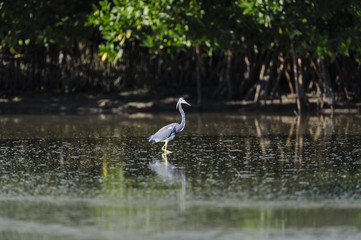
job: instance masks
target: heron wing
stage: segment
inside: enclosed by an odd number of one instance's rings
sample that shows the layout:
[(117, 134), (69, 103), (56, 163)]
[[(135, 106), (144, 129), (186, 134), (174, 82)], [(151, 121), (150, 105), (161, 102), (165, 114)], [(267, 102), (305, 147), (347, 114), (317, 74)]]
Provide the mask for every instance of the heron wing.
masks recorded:
[(154, 141), (156, 142), (163, 141), (168, 138), (173, 134), (175, 133), (175, 128), (176, 130), (177, 125), (180, 125), (177, 123), (174, 123), (167, 125), (158, 130), (155, 134), (149, 137), (148, 138), (149, 141)]

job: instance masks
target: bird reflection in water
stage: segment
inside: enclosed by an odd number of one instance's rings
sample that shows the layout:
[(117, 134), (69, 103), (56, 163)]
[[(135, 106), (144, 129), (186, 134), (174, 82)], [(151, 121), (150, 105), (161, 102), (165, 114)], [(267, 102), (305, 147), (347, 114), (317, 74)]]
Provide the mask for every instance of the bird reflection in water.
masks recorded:
[(180, 168), (173, 165), (168, 162), (167, 153), (165, 152), (163, 153), (162, 154), (162, 160), (155, 160), (149, 164), (150, 169), (157, 174), (157, 176), (161, 178), (162, 180), (166, 182), (177, 183), (181, 183), (181, 187), (178, 192), (178, 197), (180, 210), (184, 210), (185, 209), (186, 187), (186, 180), (185, 175), (183, 169)]

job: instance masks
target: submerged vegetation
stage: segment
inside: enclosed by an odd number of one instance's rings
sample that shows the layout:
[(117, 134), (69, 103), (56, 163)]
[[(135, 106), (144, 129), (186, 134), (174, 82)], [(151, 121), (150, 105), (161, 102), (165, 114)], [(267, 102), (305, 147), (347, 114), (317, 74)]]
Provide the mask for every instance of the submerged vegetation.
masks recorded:
[(322, 0), (308, 1), (280, 0), (264, 1), (258, 0), (208, 1), (121, 0), (107, 1), (60, 1), (38, 0), (31, 1), (19, 0), (14, 1), (6, 0), (0, 3), (0, 87), (1, 92), (24, 92), (28, 91), (45, 93), (52, 92), (68, 93), (96, 91), (107, 92), (144, 89), (157, 96), (187, 93), (197, 98), (199, 104), (206, 99), (252, 100), (256, 102), (290, 96), (295, 100), (299, 112), (308, 106), (311, 101), (316, 102), (320, 108), (331, 106), (336, 102), (360, 101), (361, 87), (359, 80), (361, 76), (360, 60), (361, 52), (361, 2), (354, 0), (340, 1), (336, 0), (328, 1)]

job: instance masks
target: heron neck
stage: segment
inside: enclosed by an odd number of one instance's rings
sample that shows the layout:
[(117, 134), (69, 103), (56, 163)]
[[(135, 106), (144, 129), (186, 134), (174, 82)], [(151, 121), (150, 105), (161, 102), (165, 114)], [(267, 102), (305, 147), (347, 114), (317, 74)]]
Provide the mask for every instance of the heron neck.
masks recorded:
[(183, 105), (179, 104), (179, 111), (181, 115), (182, 119), (180, 124), (181, 126), (181, 130), (183, 130), (185, 126), (185, 122), (186, 124), (184, 109), (183, 111), (182, 106)]

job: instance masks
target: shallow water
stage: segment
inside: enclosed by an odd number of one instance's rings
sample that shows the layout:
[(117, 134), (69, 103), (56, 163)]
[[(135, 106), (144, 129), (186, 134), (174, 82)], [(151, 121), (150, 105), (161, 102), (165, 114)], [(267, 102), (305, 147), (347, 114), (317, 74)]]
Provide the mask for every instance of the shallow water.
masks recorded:
[(179, 121), (179, 117), (177, 113), (166, 115), (133, 115), (129, 117), (103, 115), (91, 116), (0, 116), (0, 239), (361, 239), (361, 116), (336, 116), (332, 117), (312, 116), (296, 119), (291, 116), (257, 115), (245, 115), (187, 114), (187, 128), (167, 146), (173, 153), (166, 156), (161, 154), (162, 143), (154, 144), (148, 143), (146, 138), (167, 123)]

